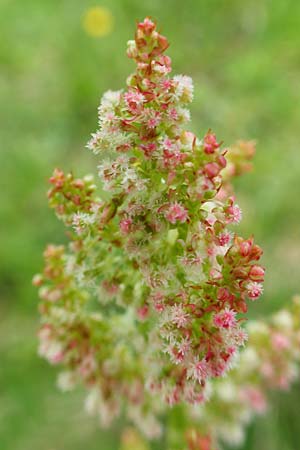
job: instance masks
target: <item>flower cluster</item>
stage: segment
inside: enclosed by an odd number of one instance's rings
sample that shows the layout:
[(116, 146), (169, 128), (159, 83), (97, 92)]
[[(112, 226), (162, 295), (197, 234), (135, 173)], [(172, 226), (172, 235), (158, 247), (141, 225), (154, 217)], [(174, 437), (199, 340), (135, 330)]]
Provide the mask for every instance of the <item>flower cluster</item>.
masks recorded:
[[(107, 424), (120, 413), (125, 402), (127, 415), (148, 436), (157, 436), (162, 431), (157, 417), (170, 406), (185, 407), (205, 402), (210, 394), (210, 382), (221, 377), (235, 364), (239, 349), (247, 341), (247, 331), (241, 326), (249, 303), (260, 298), (265, 271), (259, 263), (262, 251), (252, 238), (244, 239), (233, 232), (233, 226), (241, 221), (242, 213), (234, 198), (230, 178), (249, 170), (249, 160), (254, 152), (253, 143), (240, 142), (231, 149), (226, 149), (210, 129), (200, 139), (184, 128), (190, 117), (188, 105), (193, 100), (193, 86), (191, 78), (182, 75), (171, 77), (171, 59), (163, 54), (169, 45), (166, 38), (159, 34), (154, 23), (148, 18), (137, 25), (135, 40), (129, 41), (127, 55), (136, 61), (136, 71), (128, 78), (126, 90), (104, 93), (99, 109), (99, 127), (87, 145), (100, 159), (98, 169), (102, 190), (99, 194), (92, 176), (78, 179), (57, 169), (50, 180), (52, 187), (48, 194), (50, 205), (67, 227), (71, 243), (67, 246), (48, 246), (45, 252), (45, 270), (33, 281), (40, 289), (42, 325), (39, 334), (41, 355), (52, 364), (62, 364), (65, 368), (58, 381), (61, 388), (66, 391), (82, 381), (89, 391), (86, 406), (89, 412), (99, 414), (103, 424)], [(286, 338), (279, 333), (271, 338), (284, 348)], [(275, 373), (265, 367), (265, 372), (276, 385)]]
[[(186, 408), (185, 413), (189, 449), (203, 450), (207, 448), (219, 448), (222, 443), (237, 445), (243, 441), (245, 428), (254, 416), (264, 413), (268, 407), (267, 396), (268, 392), (275, 389), (287, 390), (299, 374), (300, 350), (300, 297), (295, 297), (290, 306), (273, 314), (267, 321), (260, 320), (250, 321), (247, 325), (247, 330), (249, 337), (248, 345), (240, 354), (237, 366), (230, 372), (226, 378), (214, 381), (210, 401), (196, 409)], [(200, 444), (205, 439), (211, 444), (206, 447)], [(174, 434), (174, 438), (176, 434), (176, 429), (169, 432)]]
[(121, 247), (140, 274), (143, 292), (137, 305), (137, 317), (150, 323), (152, 340), (158, 344), (152, 346), (152, 353), (160, 353), (161, 367), (147, 382), (153, 391), (161, 391), (166, 401), (172, 404), (180, 401), (203, 402), (206, 379), (223, 375), (230, 366), (239, 347), (244, 344), (246, 336), (236, 315), (247, 310), (246, 299), (256, 300), (261, 294), (264, 271), (257, 263), (262, 253), (252, 238), (246, 240), (232, 234), (229, 227), (241, 220), (241, 211), (231, 195), (219, 195), (222, 184), (222, 171), (226, 166), (226, 151), (210, 129), (201, 140), (184, 128), (190, 116), (187, 106), (193, 100), (193, 86), (191, 78), (181, 75), (170, 78), (171, 59), (163, 54), (168, 45), (167, 40), (156, 31), (155, 24), (148, 18), (137, 27), (135, 40), (128, 43), (128, 56), (136, 61), (137, 71), (127, 79), (128, 90), (105, 94), (99, 108), (99, 128), (87, 146), (100, 156), (99, 174), (104, 183), (103, 187), (115, 197), (122, 198), (114, 224), (120, 230), (115, 232)]

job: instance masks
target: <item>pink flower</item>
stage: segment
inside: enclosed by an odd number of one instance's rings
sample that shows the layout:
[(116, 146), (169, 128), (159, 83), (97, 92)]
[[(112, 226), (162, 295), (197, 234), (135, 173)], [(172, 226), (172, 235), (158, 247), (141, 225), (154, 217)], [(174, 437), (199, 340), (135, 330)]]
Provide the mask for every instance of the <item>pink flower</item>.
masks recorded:
[(186, 155), (179, 150), (180, 149), (175, 149), (172, 151), (166, 149), (163, 151), (164, 167), (169, 168), (176, 167), (181, 164), (184, 160), (186, 156)]
[(209, 273), (210, 277), (214, 279), (215, 280), (221, 280), (222, 278), (222, 273), (218, 270), (216, 268), (212, 268)]
[(50, 362), (53, 364), (58, 364), (63, 361), (64, 357), (64, 353), (62, 352), (58, 352), (54, 354), (49, 357)]
[(183, 223), (187, 220), (188, 216), (187, 210), (180, 204), (179, 203), (175, 203), (171, 205), (170, 206), (165, 216), (166, 218), (170, 223), (174, 224), (178, 221), (182, 223)]
[(234, 339), (237, 346), (244, 346), (246, 342), (248, 339), (248, 335), (246, 331), (242, 328), (238, 328), (240, 329), (236, 330), (235, 337), (235, 339)]
[(257, 413), (264, 413), (267, 407), (266, 400), (262, 392), (257, 388), (253, 386), (248, 386), (244, 388), (243, 387), (241, 394), (242, 399), (246, 400)]
[(219, 328), (231, 328), (236, 325), (236, 312), (232, 310), (226, 308), (225, 310), (220, 312), (220, 313), (215, 314), (213, 320), (215, 326)]
[(180, 304), (177, 304), (172, 307), (171, 316), (171, 321), (179, 328), (181, 328), (188, 324), (189, 315), (185, 312), (183, 308)]
[(284, 335), (278, 332), (279, 333), (274, 333), (272, 336), (272, 344), (275, 350), (284, 350), (289, 348), (290, 346), (290, 342), (288, 338)]
[(215, 150), (220, 147), (220, 144), (218, 143), (217, 142), (215, 134), (208, 132), (204, 138), (204, 151), (206, 154), (210, 154), (214, 153)]
[(164, 91), (168, 91), (173, 85), (173, 81), (170, 79), (164, 79), (162, 80), (161, 80), (160, 84), (162, 88)]
[(175, 121), (178, 120), (178, 113), (176, 109), (177, 108), (171, 108), (168, 113), (168, 116), (170, 119)]
[(169, 139), (171, 138), (167, 138), (162, 141), (163, 154), (163, 159), (164, 167), (167, 168), (174, 168), (181, 164), (184, 160), (186, 156), (185, 154), (181, 152), (179, 142), (175, 140)]
[(171, 391), (173, 392), (168, 393), (165, 398), (166, 402), (171, 406), (175, 405), (175, 404), (179, 403), (180, 399), (180, 391), (178, 387), (176, 387)]
[(139, 308), (138, 307), (137, 313), (138, 317), (141, 321), (145, 321), (148, 315), (149, 311), (149, 307), (146, 305), (143, 306)]
[(152, 69), (156, 72), (163, 75), (166, 75), (171, 72), (171, 68), (167, 65), (158, 63), (152, 65)]
[(143, 104), (145, 100), (145, 99), (144, 95), (136, 90), (132, 90), (130, 91), (129, 91), (124, 94), (124, 98), (128, 107), (130, 111), (134, 113), (138, 112)]
[(233, 205), (228, 208), (229, 217), (228, 222), (231, 223), (238, 223), (241, 221), (242, 217), (242, 212), (239, 206), (237, 205)]
[(175, 142), (168, 138), (167, 138), (163, 141), (163, 145), (164, 149), (171, 150), (175, 149), (174, 148)]
[(190, 348), (190, 340), (188, 338), (184, 338), (182, 342), (178, 345), (178, 355), (179, 353), (182, 357), (182, 360), (184, 357), (187, 353)]
[(157, 147), (156, 143), (152, 142), (145, 144), (141, 144), (140, 147), (143, 151), (145, 156), (147, 157), (151, 157), (153, 153), (157, 148)]
[(214, 377), (219, 377), (223, 376), (225, 372), (228, 367), (228, 365), (225, 361), (221, 360), (216, 360), (218, 361), (211, 361), (209, 365), (209, 370), (210, 374)]
[(222, 232), (218, 237), (218, 242), (220, 246), (225, 246), (231, 242), (232, 236), (230, 232)]
[(147, 108), (149, 109), (145, 109), (146, 117), (146, 122), (147, 126), (149, 129), (153, 129), (158, 126), (161, 122), (162, 119), (161, 114), (159, 111), (155, 111), (154, 109)]
[(151, 296), (151, 300), (153, 301), (154, 307), (156, 311), (161, 313), (165, 308), (164, 298), (164, 294), (158, 291)]
[(251, 300), (255, 300), (260, 297), (260, 296), (263, 292), (263, 288), (261, 284), (256, 282), (249, 282), (246, 287), (248, 296)]
[(91, 353), (89, 353), (83, 358), (80, 365), (78, 369), (81, 374), (84, 378), (91, 376), (96, 369), (97, 369), (97, 364), (94, 355)]
[(190, 368), (188, 370), (187, 376), (188, 378), (192, 378), (197, 381), (200, 382), (206, 379), (208, 375), (208, 367), (207, 363), (205, 359), (201, 359), (203, 360), (195, 360), (195, 362), (191, 364)]
[(101, 135), (100, 131), (95, 132), (97, 133), (92, 133), (91, 138), (88, 142), (86, 146), (89, 150), (95, 151), (97, 148), (99, 144), (100, 138), (101, 140)]
[(130, 231), (132, 223), (132, 219), (130, 218), (123, 218), (120, 222), (120, 227), (121, 231), (125, 234), (128, 234)]

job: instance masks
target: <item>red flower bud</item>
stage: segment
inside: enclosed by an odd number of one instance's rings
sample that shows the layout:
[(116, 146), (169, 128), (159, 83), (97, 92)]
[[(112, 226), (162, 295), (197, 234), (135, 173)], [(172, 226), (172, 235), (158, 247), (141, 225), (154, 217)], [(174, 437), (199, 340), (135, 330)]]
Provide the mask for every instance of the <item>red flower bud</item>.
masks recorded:
[(209, 177), (207, 178), (213, 178), (219, 174), (220, 170), (220, 168), (218, 164), (214, 162), (212, 162), (205, 165), (204, 170), (205, 174)]
[(257, 260), (255, 261), (259, 260), (263, 253), (262, 249), (257, 245), (254, 245), (251, 251), (251, 259), (253, 260)]
[(223, 168), (225, 168), (227, 164), (226, 158), (222, 155), (220, 155), (219, 157), (218, 155), (217, 161), (219, 165)]
[(147, 318), (149, 311), (149, 307), (146, 305), (143, 306), (139, 308), (138, 308), (137, 312), (138, 318), (142, 321), (143, 321)]
[(252, 281), (256, 281), (260, 282), (264, 281), (264, 275), (265, 271), (261, 266), (257, 265), (253, 265), (250, 269), (249, 273), (249, 277)]
[(84, 187), (84, 182), (80, 179), (76, 179), (75, 181), (74, 179), (73, 185), (74, 183), (74, 187), (81, 189)]
[(243, 267), (235, 267), (232, 272), (235, 278), (246, 279), (248, 278), (248, 271)]
[(217, 143), (216, 136), (212, 133), (208, 132), (205, 137), (204, 140), (204, 151), (206, 154), (210, 154), (214, 153), (215, 149), (217, 149), (220, 145), (221, 144)]
[(243, 241), (239, 243), (240, 254), (242, 257), (246, 257), (249, 256), (252, 249), (253, 244), (252, 240), (248, 239), (248, 240)]
[(228, 301), (232, 296), (227, 288), (222, 287), (220, 288), (219, 289), (217, 295), (218, 300), (221, 301)]
[(139, 23), (138, 25), (138, 29), (143, 31), (146, 36), (148, 36), (153, 32), (155, 28), (155, 24), (153, 23), (149, 17), (148, 17), (144, 19), (144, 21)]
[(239, 313), (246, 313), (248, 309), (246, 302), (243, 300), (242, 299), (238, 300), (235, 304), (235, 310)]
[(167, 49), (169, 45), (168, 41), (164, 36), (160, 35), (158, 35), (158, 38), (157, 38), (161, 53), (162, 52), (163, 52)]

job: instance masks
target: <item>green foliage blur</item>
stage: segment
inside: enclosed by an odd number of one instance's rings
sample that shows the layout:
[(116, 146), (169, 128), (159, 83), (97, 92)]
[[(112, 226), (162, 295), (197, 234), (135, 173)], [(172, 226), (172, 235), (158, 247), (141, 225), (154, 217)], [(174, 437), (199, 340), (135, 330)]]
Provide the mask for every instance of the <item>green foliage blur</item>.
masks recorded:
[[(300, 2), (296, 0), (159, 0), (83, 0), (76, 2), (69, 0), (0, 0), (0, 163), (1, 177), (0, 228), (0, 294), (0, 347), (1, 357), (0, 380), (0, 450), (119, 450), (119, 424), (111, 431), (100, 431), (96, 420), (86, 417), (82, 407), (83, 392), (61, 394), (55, 387), (55, 370), (37, 356), (36, 330), (38, 326), (37, 291), (31, 285), (31, 277), (42, 268), (42, 252), (47, 242), (60, 243), (65, 240), (64, 230), (46, 204), (47, 179), (55, 167), (71, 170), (80, 176), (88, 172), (96, 173), (97, 160), (84, 147), (91, 133), (97, 126), (97, 108), (100, 97), (105, 90), (122, 88), (134, 65), (125, 56), (126, 41), (132, 38), (136, 21), (149, 15), (157, 20), (161, 29), (171, 42), (169, 54), (172, 58), (175, 72), (191, 75), (195, 83), (195, 100), (192, 106), (192, 131), (201, 135), (211, 128), (227, 145), (241, 138), (258, 140), (254, 171), (235, 182), (238, 201), (244, 212), (244, 219), (239, 231), (246, 237), (253, 232), (257, 241), (265, 250), (264, 262), (267, 272), (264, 297), (251, 307), (252, 317), (264, 315), (277, 309), (299, 290), (300, 242), (299, 224), (300, 214), (300, 164), (299, 141), (300, 119)], [(296, 450), (300, 448), (299, 406), (300, 389), (296, 385), (291, 392), (275, 395), (268, 416), (257, 420), (250, 428), (243, 450)], [(108, 7), (114, 18), (114, 28), (109, 35), (97, 38), (90, 36), (82, 27), (82, 18), (87, 9), (95, 5)], [(164, 450), (160, 443), (155, 449)]]

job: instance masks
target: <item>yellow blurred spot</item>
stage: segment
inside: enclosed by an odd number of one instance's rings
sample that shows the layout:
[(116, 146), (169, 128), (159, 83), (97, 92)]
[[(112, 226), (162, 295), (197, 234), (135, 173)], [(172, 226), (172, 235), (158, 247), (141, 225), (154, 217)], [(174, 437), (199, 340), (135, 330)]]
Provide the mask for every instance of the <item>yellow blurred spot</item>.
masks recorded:
[(87, 10), (84, 15), (83, 20), (83, 27), (88, 35), (95, 37), (100, 37), (108, 35), (113, 29), (114, 19), (112, 14), (110, 10), (104, 7), (96, 6), (97, 7), (92, 7)]
[(130, 427), (127, 427), (123, 432), (121, 436), (121, 445), (120, 450), (150, 450), (147, 444), (144, 440), (134, 428)]

